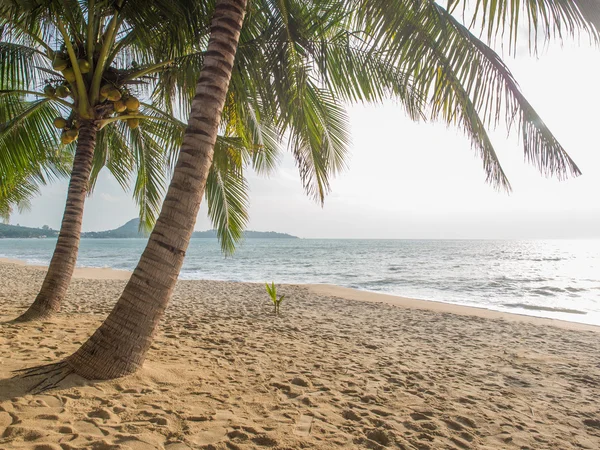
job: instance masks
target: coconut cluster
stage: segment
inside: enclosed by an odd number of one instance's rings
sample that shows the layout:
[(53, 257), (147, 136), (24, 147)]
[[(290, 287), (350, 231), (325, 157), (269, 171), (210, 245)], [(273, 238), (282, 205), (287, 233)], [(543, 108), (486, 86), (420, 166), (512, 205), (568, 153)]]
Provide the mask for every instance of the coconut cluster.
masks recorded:
[[(126, 116), (136, 115), (139, 113), (140, 101), (126, 90), (120, 89), (112, 84), (105, 84), (100, 90), (100, 101), (108, 101), (112, 103), (114, 114)], [(132, 129), (139, 127), (139, 119), (135, 118), (128, 118), (127, 121), (128, 126)]]
[(44, 88), (44, 92), (46, 95), (59, 97), (64, 99), (71, 95), (71, 91), (66, 83), (60, 83), (53, 85), (52, 83), (48, 83)]
[[(66, 81), (72, 83), (76, 81), (75, 73), (70, 63), (70, 59), (66, 53), (62, 52), (56, 52), (54, 56), (52, 64), (53, 69), (62, 73)], [(81, 58), (77, 60), (77, 64), (79, 69), (82, 74), (86, 74), (90, 72), (91, 68), (90, 63), (85, 59)]]
[[(126, 120), (128, 126), (132, 129), (139, 127), (139, 119), (130, 117), (139, 113), (140, 101), (127, 90), (115, 84), (106, 84), (101, 87), (99, 101), (102, 103), (112, 103), (113, 112), (118, 116), (130, 116)], [(59, 51), (48, 50), (48, 56), (52, 61), (52, 66), (54, 70), (62, 73), (64, 80), (54, 84), (51, 79), (44, 88), (44, 93), (49, 96), (63, 98), (65, 98), (72, 95), (70, 87), (76, 82), (75, 72), (72, 66), (71, 61), (63, 45)], [(54, 124), (58, 129), (62, 129), (61, 142), (67, 144), (74, 142), (78, 137), (78, 128), (74, 121), (69, 121), (62, 117), (58, 117), (54, 120)], [(91, 66), (87, 59), (83, 58), (78, 58), (77, 63), (78, 68), (82, 75), (88, 74), (91, 70)], [(100, 52), (101, 48), (101, 44), (97, 43), (94, 49), (95, 54)]]
[(70, 122), (62, 117), (60, 116), (54, 119), (54, 124), (56, 128), (63, 130), (61, 136), (61, 143), (66, 145), (71, 143), (75, 141), (78, 137), (79, 132), (75, 122)]

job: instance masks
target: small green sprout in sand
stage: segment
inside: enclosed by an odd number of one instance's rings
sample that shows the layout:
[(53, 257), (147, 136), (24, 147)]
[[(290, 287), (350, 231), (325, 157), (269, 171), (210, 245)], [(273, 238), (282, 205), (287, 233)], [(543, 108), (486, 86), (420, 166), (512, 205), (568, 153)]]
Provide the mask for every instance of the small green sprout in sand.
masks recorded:
[(280, 305), (283, 300), (285, 296), (286, 295), (281, 295), (278, 300), (277, 297), (277, 289), (273, 281), (270, 286), (267, 282), (266, 285), (266, 290), (270, 297), (274, 305), (275, 309), (275, 314), (279, 314), (279, 311)]

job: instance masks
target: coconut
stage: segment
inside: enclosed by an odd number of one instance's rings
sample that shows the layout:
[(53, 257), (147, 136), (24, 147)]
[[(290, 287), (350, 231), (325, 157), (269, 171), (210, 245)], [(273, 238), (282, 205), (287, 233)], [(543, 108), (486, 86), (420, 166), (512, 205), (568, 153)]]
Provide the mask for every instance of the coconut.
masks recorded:
[(73, 139), (72, 139), (65, 133), (67, 132), (63, 132), (61, 135), (61, 143), (65, 145), (69, 144), (75, 140)]
[(91, 65), (90, 64), (87, 60), (81, 59), (78, 60), (78, 65), (81, 73), (84, 74), (89, 73), (91, 69)]
[(54, 59), (56, 55), (54, 51), (52, 49), (48, 48), (46, 53), (49, 59), (54, 60)]
[(65, 132), (66, 135), (73, 140), (77, 139), (78, 135), (78, 130), (74, 128), (75, 129), (70, 129)]
[(128, 111), (138, 111), (140, 106), (140, 103), (138, 99), (134, 97), (130, 97), (126, 99), (125, 104)]
[(52, 64), (53, 69), (59, 71), (64, 71), (68, 66), (68, 60), (64, 59), (61, 54), (56, 54)]
[(75, 82), (76, 79), (74, 70), (71, 68), (65, 68), (67, 69), (63, 70), (63, 75), (65, 79), (69, 82)]
[(55, 94), (55, 88), (51, 85), (49, 84), (45, 86), (43, 90), (46, 95), (50, 96), (54, 96)]
[(53, 123), (56, 128), (61, 129), (65, 128), (67, 126), (67, 122), (64, 118), (60, 117), (56, 117), (58, 118), (55, 118)]
[(100, 89), (100, 95), (102, 95), (106, 97), (108, 94), (113, 88), (113, 86), (109, 84), (104, 84)]
[(56, 88), (56, 95), (61, 98), (65, 98), (70, 94), (70, 90), (65, 85), (61, 85)]
[(127, 125), (128, 125), (130, 129), (134, 129), (138, 127), (139, 125), (139, 119), (135, 118), (129, 118), (131, 119), (127, 119)]
[(123, 100), (118, 100), (113, 103), (114, 111), (118, 113), (122, 113), (122, 112), (126, 111), (127, 107), (126, 106), (126, 102), (123, 102)]
[(115, 102), (121, 99), (122, 95), (120, 91), (118, 89), (114, 88), (113, 88), (107, 93), (107, 97), (109, 101)]

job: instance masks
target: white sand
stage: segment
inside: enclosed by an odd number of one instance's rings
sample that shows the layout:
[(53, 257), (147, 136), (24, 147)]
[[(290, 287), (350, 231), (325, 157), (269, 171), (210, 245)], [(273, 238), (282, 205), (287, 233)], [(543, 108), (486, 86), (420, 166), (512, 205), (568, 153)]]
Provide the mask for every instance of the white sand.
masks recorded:
[[(110, 382), (90, 382), (71, 376), (58, 389), (39, 396), (26, 393), (33, 380), (10, 379), (14, 370), (58, 360), (76, 349), (110, 311), (125, 283), (126, 273), (116, 271), (120, 279), (110, 279), (112, 271), (85, 269), (73, 283), (61, 315), (47, 322), (27, 325), (0, 324), (0, 449), (164, 449), (353, 448), (458, 449), (472, 448), (543, 449), (600, 448), (600, 335), (596, 327), (367, 293), (328, 286), (281, 286), (281, 293), (286, 294), (281, 317), (273, 317), (263, 285), (204, 281), (180, 281), (146, 365), (138, 374)], [(45, 273), (37, 268), (0, 262), (0, 299), (2, 322), (15, 317), (32, 301)]]

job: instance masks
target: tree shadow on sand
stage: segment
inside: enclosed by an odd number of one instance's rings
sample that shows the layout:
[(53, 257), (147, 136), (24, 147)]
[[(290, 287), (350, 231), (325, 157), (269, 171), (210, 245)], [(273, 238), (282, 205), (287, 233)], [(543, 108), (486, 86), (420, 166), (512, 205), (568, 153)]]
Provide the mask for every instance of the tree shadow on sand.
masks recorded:
[(29, 368), (14, 371), (12, 377), (0, 380), (0, 402), (30, 395), (37, 395), (57, 390), (65, 390), (75, 387), (81, 387), (84, 385), (92, 385), (96, 384), (95, 382), (85, 379), (75, 374), (72, 368), (64, 360), (52, 364), (40, 365)]

